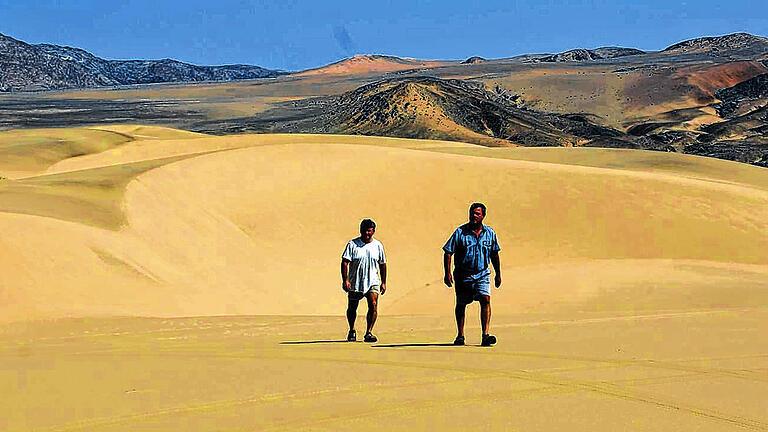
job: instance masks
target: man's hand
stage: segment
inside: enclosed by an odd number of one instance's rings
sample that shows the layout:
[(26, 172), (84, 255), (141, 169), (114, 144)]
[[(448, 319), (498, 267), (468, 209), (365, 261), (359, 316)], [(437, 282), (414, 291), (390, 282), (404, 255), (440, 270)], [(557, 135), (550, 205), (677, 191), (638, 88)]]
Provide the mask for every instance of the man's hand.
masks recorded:
[(501, 275), (501, 268), (499, 255), (498, 251), (492, 251), (490, 255), (490, 259), (494, 270), (495, 276), (494, 280), (496, 289), (500, 287), (502, 282)]
[(453, 279), (451, 273), (451, 262), (452, 254), (448, 253), (449, 252), (444, 252), (443, 262), (444, 268), (444, 282), (446, 286), (450, 288), (453, 283)]
[(349, 265), (350, 261), (342, 258), (341, 263), (340, 271), (341, 269), (342, 287), (343, 291), (348, 292), (352, 292), (352, 287), (350, 282), (348, 276)]
[(380, 288), (380, 294), (383, 295), (385, 294), (386, 290), (386, 283), (381, 283)]

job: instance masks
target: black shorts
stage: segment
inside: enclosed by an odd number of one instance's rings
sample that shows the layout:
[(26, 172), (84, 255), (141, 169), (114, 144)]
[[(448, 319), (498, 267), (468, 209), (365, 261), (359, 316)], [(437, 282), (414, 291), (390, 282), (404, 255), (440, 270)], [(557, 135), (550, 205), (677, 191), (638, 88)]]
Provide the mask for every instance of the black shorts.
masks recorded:
[(374, 292), (378, 294), (380, 293), (380, 287), (379, 285), (375, 285), (370, 287), (369, 291), (365, 292), (365, 293), (357, 291), (352, 291), (348, 292), (348, 296), (349, 300), (355, 301), (359, 301), (365, 297), (368, 292)]

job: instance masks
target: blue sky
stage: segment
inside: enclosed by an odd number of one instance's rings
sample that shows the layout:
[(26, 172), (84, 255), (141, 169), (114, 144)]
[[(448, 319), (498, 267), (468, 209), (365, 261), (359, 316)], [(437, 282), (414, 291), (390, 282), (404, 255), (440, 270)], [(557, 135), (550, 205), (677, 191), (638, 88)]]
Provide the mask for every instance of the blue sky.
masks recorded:
[(51, 43), (81, 48), (106, 59), (149, 59), (172, 58), (190, 63), (207, 65), (244, 63), (285, 70), (297, 70), (320, 66), (354, 54), (376, 53), (427, 59), (462, 59), (475, 55), (490, 58), (499, 58), (528, 53), (560, 52), (568, 49), (619, 46), (658, 50), (677, 42), (695, 37), (719, 35), (742, 31), (768, 37), (768, 1), (645, 1), (485, 1), (476, 3), (464, 1), (337, 1), (153, 0), (104, 0), (14, 1), (0, 0), (0, 33), (31, 43)]

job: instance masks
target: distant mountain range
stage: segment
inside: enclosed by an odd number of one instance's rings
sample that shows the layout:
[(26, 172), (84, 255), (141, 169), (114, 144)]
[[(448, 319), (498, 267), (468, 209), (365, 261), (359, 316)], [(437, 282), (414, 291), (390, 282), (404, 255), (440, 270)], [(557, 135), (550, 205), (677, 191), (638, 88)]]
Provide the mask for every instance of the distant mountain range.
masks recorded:
[(49, 44), (38, 44), (34, 45), (0, 34), (0, 92), (33, 91), (138, 84), (178, 82), (223, 81), (273, 77), (286, 74), (285, 72), (249, 65), (200, 66), (185, 63), (170, 59), (154, 60), (105, 60), (81, 49)]
[(321, 67), (291, 74), (250, 66), (195, 66), (171, 60), (147, 61), (106, 61), (80, 49), (45, 44), (31, 45), (0, 35), (0, 91), (9, 92), (167, 82), (219, 81), (284, 76), (247, 85), (227, 85), (224, 98), (220, 86), (197, 88), (193, 99), (147, 89), (53, 98), (33, 93), (4, 94), (0, 111), (0, 129), (125, 123), (160, 124), (213, 134), (252, 132), (300, 133), (333, 133), (452, 140), (491, 146), (560, 146), (626, 148), (679, 152), (721, 158), (768, 167), (768, 38), (742, 33), (682, 41), (657, 52), (611, 46), (493, 59), (474, 56), (464, 60), (422, 60), (381, 55), (359, 55)]
[[(50, 44), (31, 44), (0, 34), (0, 92), (32, 91), (87, 88), (122, 85), (181, 82), (226, 81), (275, 77), (292, 73), (249, 65), (198, 66), (170, 59), (152, 60), (104, 60), (82, 49)], [(719, 37), (704, 37), (680, 42), (657, 52), (646, 52), (635, 48), (603, 47), (592, 49), (576, 49), (554, 54), (527, 54), (509, 59), (487, 60), (476, 56), (463, 61), (430, 61), (383, 55), (358, 55), (324, 66), (295, 73), (294, 76), (371, 74), (424, 69), (461, 64), (493, 63), (515, 61), (527, 63), (552, 63), (585, 62), (646, 55), (684, 55), (726, 56), (733, 60), (737, 59), (768, 60), (768, 39), (744, 33), (737, 33)]]

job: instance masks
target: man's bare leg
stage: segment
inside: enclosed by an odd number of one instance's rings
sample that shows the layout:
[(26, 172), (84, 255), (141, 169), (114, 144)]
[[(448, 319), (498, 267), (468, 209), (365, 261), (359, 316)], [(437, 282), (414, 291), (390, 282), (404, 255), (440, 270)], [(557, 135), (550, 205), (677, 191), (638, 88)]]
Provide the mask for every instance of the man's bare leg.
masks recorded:
[(480, 312), (481, 325), (482, 329), (482, 334), (485, 335), (489, 334), (489, 327), (491, 315), (491, 311), (490, 296), (486, 295), (481, 295), (478, 299), (480, 306), (481, 311)]
[(455, 309), (455, 314), (457, 326), (457, 337), (463, 337), (464, 333), (465, 313), (466, 305), (457, 303)]
[(348, 307), (346, 312), (346, 316), (349, 324), (349, 330), (352, 331), (355, 329), (355, 323), (357, 314), (357, 310), (359, 302), (359, 300), (354, 300), (350, 297), (348, 300)]
[(494, 345), (497, 341), (496, 337), (489, 334), (489, 328), (491, 315), (491, 311), (490, 296), (486, 295), (483, 295), (478, 298), (481, 308), (480, 318), (481, 316), (482, 335), (482, 339), (481, 346), (490, 346)]
[(378, 293), (374, 291), (370, 291), (366, 293), (366, 297), (368, 304), (368, 311), (366, 316), (367, 320), (367, 329), (366, 333), (369, 334), (371, 333), (377, 318), (377, 309)]

